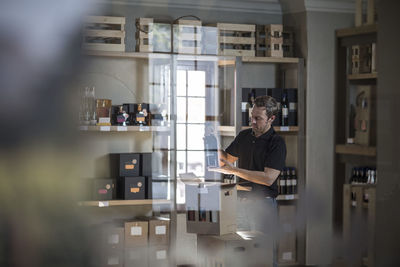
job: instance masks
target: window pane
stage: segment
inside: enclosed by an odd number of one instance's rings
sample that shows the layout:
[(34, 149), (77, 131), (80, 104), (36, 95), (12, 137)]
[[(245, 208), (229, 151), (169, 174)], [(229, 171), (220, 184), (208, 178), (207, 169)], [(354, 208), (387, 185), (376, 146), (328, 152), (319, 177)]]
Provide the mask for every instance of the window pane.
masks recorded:
[(186, 71), (184, 70), (178, 70), (177, 73), (177, 96), (186, 96)]
[(187, 146), (188, 150), (204, 150), (204, 139), (203, 141), (204, 135), (204, 125), (188, 125), (188, 135)]
[(185, 123), (186, 121), (186, 98), (184, 97), (177, 97), (177, 122), (180, 123)]
[(188, 151), (188, 172), (193, 172), (196, 176), (200, 177), (204, 177), (204, 151)]
[(205, 98), (188, 98), (188, 122), (191, 123), (204, 123), (205, 121)]
[(188, 71), (188, 96), (205, 96), (205, 72), (203, 71)]
[(186, 150), (186, 125), (184, 124), (177, 124), (177, 149), (180, 150)]
[(186, 151), (177, 151), (177, 174), (179, 175), (181, 173), (186, 173)]

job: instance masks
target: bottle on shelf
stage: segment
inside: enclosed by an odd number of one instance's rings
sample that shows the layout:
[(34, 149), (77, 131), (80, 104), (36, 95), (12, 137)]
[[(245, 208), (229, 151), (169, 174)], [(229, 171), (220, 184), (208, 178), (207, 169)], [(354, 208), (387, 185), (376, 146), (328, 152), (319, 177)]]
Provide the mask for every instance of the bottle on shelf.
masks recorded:
[(145, 115), (142, 109), (142, 104), (138, 104), (136, 115), (136, 117), (135, 124), (141, 126), (147, 125), (146, 124)]
[(281, 122), (282, 126), (288, 126), (289, 114), (289, 105), (288, 101), (287, 92), (284, 92), (282, 96), (282, 102), (281, 106), (282, 112), (282, 120)]
[(280, 191), (282, 195), (285, 195), (286, 193), (286, 182), (285, 171), (283, 171), (285, 170), (281, 171), (280, 186)]
[(292, 179), (291, 175), (290, 168), (286, 168), (285, 172), (286, 180), (286, 194), (291, 195), (289, 194), (293, 194), (292, 187)]
[(248, 106), (248, 126), (251, 126), (252, 124), (252, 112), (255, 101), (255, 91), (256, 90), (252, 89), (249, 95)]
[(292, 192), (293, 194), (297, 194), (298, 190), (297, 189), (297, 180), (296, 169), (294, 167), (291, 169), (292, 185), (292, 189), (293, 187)]
[(94, 86), (90, 88), (88, 92), (88, 107), (90, 124), (92, 125), (96, 125), (97, 121), (96, 112), (96, 103), (95, 92), (95, 88)]

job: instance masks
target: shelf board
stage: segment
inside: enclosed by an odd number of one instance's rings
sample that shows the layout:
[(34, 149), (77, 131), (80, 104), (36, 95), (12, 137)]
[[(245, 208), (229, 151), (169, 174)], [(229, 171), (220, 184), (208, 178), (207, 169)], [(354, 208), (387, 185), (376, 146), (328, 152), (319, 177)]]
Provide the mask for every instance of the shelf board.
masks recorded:
[(285, 57), (281, 58), (273, 57), (249, 57), (245, 56), (243, 57), (242, 58), (242, 62), (257, 63), (257, 62), (264, 63), (299, 63), (299, 58), (295, 58)]
[(96, 201), (84, 201), (78, 202), (79, 207), (80, 206), (95, 207), (100, 207), (119, 206), (133, 206), (150, 205), (154, 205), (169, 204), (173, 203), (169, 200), (161, 199), (145, 199), (143, 200), (116, 200)]
[[(284, 133), (296, 133), (299, 131), (299, 127), (297, 126), (274, 126), (274, 129), (275, 131), (283, 134)], [(235, 127), (233, 126), (219, 126), (219, 131), (221, 136), (235, 136)], [(249, 129), (252, 127), (248, 126), (245, 126), (240, 129), (242, 130)]]
[(373, 73), (354, 74), (349, 74), (348, 76), (348, 80), (357, 80), (370, 79), (374, 79), (378, 78), (378, 76), (377, 72), (375, 72)]
[(297, 200), (299, 199), (298, 194), (292, 194), (288, 195), (277, 195), (279, 196), (275, 199), (278, 200)]
[(291, 263), (277, 263), (277, 266), (280, 267), (287, 267), (292, 266), (296, 267), (299, 266), (299, 263), (295, 262)]
[(336, 145), (336, 153), (341, 154), (357, 155), (366, 156), (376, 156), (376, 147), (372, 147), (359, 145), (351, 144), (339, 144), (341, 145)]
[(357, 27), (347, 28), (336, 30), (336, 36), (339, 37), (344, 37), (360, 35), (367, 34), (377, 33), (377, 24), (372, 24), (368, 25), (365, 25)]
[[(283, 133), (287, 132), (288, 133), (297, 133), (299, 131), (299, 127), (297, 126), (274, 126), (274, 130), (277, 132)], [(246, 127), (242, 127), (242, 130), (252, 128), (249, 126), (244, 126)]]
[(82, 131), (89, 131), (94, 132), (92, 131), (103, 132), (168, 132), (170, 131), (170, 127), (166, 126), (79, 126), (79, 130)]

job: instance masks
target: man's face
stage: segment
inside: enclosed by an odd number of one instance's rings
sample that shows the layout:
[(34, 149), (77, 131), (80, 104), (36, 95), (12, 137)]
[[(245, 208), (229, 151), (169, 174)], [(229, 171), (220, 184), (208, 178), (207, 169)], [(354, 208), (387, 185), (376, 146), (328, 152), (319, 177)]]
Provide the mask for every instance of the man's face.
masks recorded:
[(266, 132), (270, 127), (272, 122), (268, 117), (266, 114), (266, 112), (265, 108), (261, 107), (254, 106), (252, 111), (251, 118), (252, 128), (255, 134), (262, 134)]

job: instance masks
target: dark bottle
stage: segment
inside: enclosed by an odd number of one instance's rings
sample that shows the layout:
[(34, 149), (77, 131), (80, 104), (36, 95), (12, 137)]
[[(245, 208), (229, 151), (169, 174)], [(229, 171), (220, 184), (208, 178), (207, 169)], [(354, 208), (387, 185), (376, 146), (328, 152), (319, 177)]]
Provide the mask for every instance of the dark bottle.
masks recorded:
[(146, 125), (145, 115), (142, 109), (142, 104), (138, 104), (136, 115), (136, 123), (134, 124), (138, 125), (143, 126), (141, 125)]
[(292, 192), (293, 194), (297, 194), (298, 190), (297, 189), (297, 180), (296, 169), (294, 168), (291, 169), (292, 186)]
[(284, 92), (282, 98), (282, 108), (281, 106), (282, 112), (282, 126), (288, 126), (289, 112), (289, 107), (287, 94), (288, 93)]
[(282, 195), (285, 195), (286, 193), (286, 179), (284, 173), (284, 169), (282, 172), (281, 170), (280, 187), (280, 191)]
[(350, 184), (352, 184), (356, 183), (357, 175), (356, 169), (354, 166), (352, 169), (352, 176), (350, 178)]
[(285, 174), (286, 178), (286, 194), (293, 194), (292, 189), (292, 180), (291, 175), (290, 168), (286, 168)]

